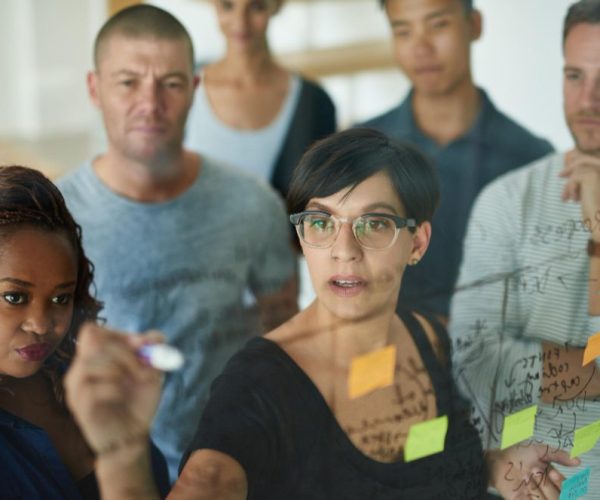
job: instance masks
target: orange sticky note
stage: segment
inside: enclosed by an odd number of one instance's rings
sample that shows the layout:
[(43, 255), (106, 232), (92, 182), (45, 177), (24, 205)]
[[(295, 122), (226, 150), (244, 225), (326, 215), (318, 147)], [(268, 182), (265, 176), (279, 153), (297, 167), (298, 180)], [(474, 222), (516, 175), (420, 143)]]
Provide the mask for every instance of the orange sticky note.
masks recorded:
[(357, 357), (352, 360), (350, 372), (348, 380), (348, 393), (350, 400), (364, 395), (376, 389), (388, 386), (392, 384), (394, 379), (396, 359), (396, 345), (391, 345), (376, 351)]
[(596, 358), (600, 356), (600, 332), (590, 337), (589, 337), (587, 345), (584, 352), (583, 361), (583, 366), (585, 366)]

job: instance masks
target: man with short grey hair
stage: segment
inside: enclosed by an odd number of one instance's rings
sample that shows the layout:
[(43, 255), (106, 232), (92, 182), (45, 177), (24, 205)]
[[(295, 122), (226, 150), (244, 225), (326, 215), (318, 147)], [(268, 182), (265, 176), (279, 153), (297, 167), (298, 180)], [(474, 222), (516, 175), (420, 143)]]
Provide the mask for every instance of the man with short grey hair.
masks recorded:
[[(176, 477), (179, 460), (192, 438), (212, 381), (221, 371), (226, 361), (250, 337), (271, 329), (289, 318), (296, 310), (295, 265), (284, 208), (276, 193), (253, 177), (182, 149), (184, 126), (198, 80), (193, 71), (193, 47), (189, 36), (179, 21), (165, 11), (149, 5), (138, 5), (117, 13), (102, 27), (95, 45), (95, 70), (89, 73), (87, 81), (91, 100), (101, 111), (108, 138), (107, 150), (58, 182), (69, 207), (82, 228), (85, 251), (94, 263), (98, 298), (105, 303), (104, 316), (111, 327), (130, 332), (158, 329), (186, 355), (185, 368), (166, 377), (162, 399), (152, 431), (152, 438), (167, 457), (172, 482)], [(251, 310), (244, 299), (249, 288), (259, 307)]]

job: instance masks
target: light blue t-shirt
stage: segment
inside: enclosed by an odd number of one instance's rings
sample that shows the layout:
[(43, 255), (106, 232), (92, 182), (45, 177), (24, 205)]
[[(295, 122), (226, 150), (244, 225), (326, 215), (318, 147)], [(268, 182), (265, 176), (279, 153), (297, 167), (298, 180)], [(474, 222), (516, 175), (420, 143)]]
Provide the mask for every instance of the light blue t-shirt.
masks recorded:
[(89, 162), (57, 183), (75, 219), (82, 227), (85, 252), (94, 265), (97, 296), (105, 305), (102, 316), (106, 318), (108, 326), (130, 332), (141, 332), (152, 328), (164, 332), (168, 342), (182, 350), (186, 358), (184, 369), (166, 376), (162, 398), (152, 430), (152, 437), (167, 459), (172, 481), (176, 478), (180, 458), (193, 436), (212, 381), (220, 372), (228, 358), (242, 346), (249, 337), (261, 333), (257, 313), (243, 305), (243, 295), (248, 288), (257, 295), (278, 291), (293, 273), (294, 261), (289, 240), (289, 229), (282, 202), (277, 194), (265, 184), (247, 174), (204, 159), (198, 178), (188, 190), (173, 200), (157, 203), (139, 203), (116, 194), (100, 181)]

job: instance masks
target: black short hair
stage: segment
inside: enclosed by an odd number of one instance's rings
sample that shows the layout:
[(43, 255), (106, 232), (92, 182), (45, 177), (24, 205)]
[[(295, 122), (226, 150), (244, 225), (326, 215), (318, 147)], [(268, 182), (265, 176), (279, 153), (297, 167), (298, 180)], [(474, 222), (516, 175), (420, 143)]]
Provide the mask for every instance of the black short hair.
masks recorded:
[(596, 24), (600, 23), (600, 0), (581, 0), (569, 6), (565, 19), (563, 27), (563, 46), (569, 33), (574, 26), (578, 24), (585, 23)]
[[(473, 0), (460, 0), (460, 4), (461, 3), (466, 14), (470, 14), (473, 9)], [(388, 0), (378, 0), (382, 8), (385, 7), (386, 1)]]
[(152, 37), (169, 40), (184, 40), (188, 46), (189, 57), (191, 68), (194, 68), (194, 54), (193, 43), (189, 34), (180, 21), (167, 11), (151, 5), (139, 4), (121, 10), (106, 21), (97, 34), (94, 45), (94, 64), (98, 69), (101, 53), (106, 42), (114, 35), (121, 35), (134, 38)]
[(314, 144), (302, 157), (293, 174), (287, 199), (289, 214), (303, 211), (312, 198), (330, 196), (348, 187), (353, 188), (371, 176), (382, 171), (387, 173), (406, 211), (406, 217), (415, 219), (418, 225), (425, 221), (431, 221), (439, 200), (439, 185), (434, 169), (424, 155), (412, 145), (391, 139), (381, 132), (366, 128), (355, 128), (334, 134)]

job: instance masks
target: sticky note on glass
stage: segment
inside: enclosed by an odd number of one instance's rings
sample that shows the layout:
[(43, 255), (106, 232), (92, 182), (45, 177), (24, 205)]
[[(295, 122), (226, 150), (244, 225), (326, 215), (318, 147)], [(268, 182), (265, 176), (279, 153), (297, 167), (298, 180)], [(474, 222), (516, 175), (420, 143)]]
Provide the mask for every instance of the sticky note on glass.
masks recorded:
[(357, 357), (352, 360), (348, 382), (348, 393), (350, 400), (364, 395), (376, 389), (389, 386), (393, 383), (395, 371), (396, 357), (396, 346), (392, 345), (365, 355)]
[(574, 443), (570, 456), (573, 458), (592, 449), (600, 436), (600, 420), (575, 430)]
[(585, 366), (596, 358), (600, 356), (600, 332), (590, 337), (589, 337), (587, 345), (584, 351), (583, 360), (583, 366)]
[(410, 428), (404, 451), (404, 456), (405, 462), (411, 461), (442, 452), (444, 450), (446, 433), (448, 428), (448, 419), (446, 415), (435, 419), (412, 425)]
[(501, 449), (504, 449), (529, 438), (534, 434), (535, 418), (537, 410), (537, 404), (508, 416), (504, 420), (504, 425), (502, 435)]
[(588, 467), (570, 478), (563, 481), (559, 500), (574, 500), (584, 495), (588, 492), (589, 480), (591, 469)]

